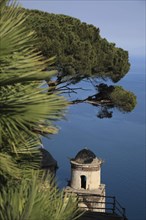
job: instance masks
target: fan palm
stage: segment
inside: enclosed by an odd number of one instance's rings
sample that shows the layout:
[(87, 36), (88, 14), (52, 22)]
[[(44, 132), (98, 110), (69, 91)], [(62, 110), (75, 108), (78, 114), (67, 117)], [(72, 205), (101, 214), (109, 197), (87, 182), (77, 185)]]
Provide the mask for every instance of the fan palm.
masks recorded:
[(38, 173), (33, 173), (31, 181), (27, 179), (22, 180), (21, 185), (9, 188), (7, 192), (3, 192), (0, 194), (1, 206), (0, 219), (3, 220), (53, 220), (71, 220), (79, 218), (80, 212), (78, 208), (77, 209), (76, 197), (71, 197), (64, 195), (63, 190), (61, 193), (54, 185), (53, 181), (47, 181), (40, 185), (40, 180), (38, 177)]
[(65, 200), (63, 192), (59, 192), (49, 181), (47, 188), (43, 188), (42, 182), (34, 172), (29, 178), (33, 168), (38, 170), (41, 157), (38, 148), (41, 143), (40, 139), (40, 135), (45, 135), (51, 133), (55, 133), (57, 129), (53, 124), (53, 121), (57, 120), (64, 116), (67, 103), (63, 97), (56, 93), (48, 93), (42, 84), (42, 80), (46, 80), (56, 73), (55, 70), (48, 72), (44, 70), (54, 62), (54, 58), (44, 60), (40, 53), (35, 51), (35, 34), (28, 32), (24, 25), (25, 15), (17, 3), (12, 1), (4, 0), (0, 2), (1, 13), (0, 28), (0, 104), (0, 175), (1, 179), (0, 212), (0, 218), (3, 220), (23, 220), (52, 219), (60, 220), (71, 219), (76, 216), (76, 202), (69, 198)]
[[(48, 94), (46, 90), (42, 88), (42, 83), (41, 79), (45, 79), (51, 77), (56, 71), (51, 72), (43, 71), (47, 66), (53, 62), (53, 58), (44, 61), (42, 56), (34, 50), (35, 37), (33, 33), (29, 33), (24, 26), (25, 17), (20, 8), (15, 2), (11, 3), (5, 0), (0, 2), (1, 6), (0, 35), (0, 64), (1, 62), (0, 71), (0, 101), (1, 105), (0, 112), (0, 143), (1, 153), (9, 153), (12, 157), (24, 154), (36, 153), (36, 147), (40, 145), (40, 136), (34, 132), (37, 128), (41, 134), (51, 133), (56, 131), (56, 128), (52, 125), (52, 121), (58, 119), (62, 116), (67, 105), (65, 99), (57, 94)], [(5, 168), (1, 164), (1, 169)], [(15, 177), (15, 172), (12, 173)]]

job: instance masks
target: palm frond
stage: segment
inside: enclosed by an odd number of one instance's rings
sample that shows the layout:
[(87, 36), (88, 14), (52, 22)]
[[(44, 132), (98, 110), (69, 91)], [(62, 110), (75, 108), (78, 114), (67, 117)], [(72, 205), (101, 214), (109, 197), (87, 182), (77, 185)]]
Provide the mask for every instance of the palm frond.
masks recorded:
[(42, 183), (38, 177), (38, 173), (33, 172), (32, 175), (31, 181), (25, 179), (16, 187), (8, 188), (8, 192), (3, 189), (0, 196), (1, 200), (1, 210), (0, 216), (1, 220), (13, 220), (11, 219), (20, 220), (53, 220), (71, 220), (76, 219), (79, 214), (81, 213), (77, 207), (77, 200), (66, 196), (61, 192), (57, 188), (51, 178), (49, 182), (44, 182)]
[[(13, 151), (17, 152), (16, 146), (18, 146), (17, 140), (23, 139), (22, 135), (25, 131), (28, 135), (36, 137), (34, 132), (38, 128), (40, 134), (43, 134), (55, 132), (56, 128), (53, 128), (52, 121), (61, 117), (67, 105), (65, 99), (56, 94), (50, 94), (45, 90), (38, 87), (39, 83), (31, 82), (30, 81), (44, 79), (47, 77), (51, 77), (54, 72), (50, 71), (50, 72), (43, 71), (47, 65), (52, 64), (54, 60), (54, 57), (45, 61), (41, 55), (34, 50), (35, 38), (33, 33), (28, 33), (24, 24), (25, 16), (21, 9), (16, 2), (10, 1), (4, 1), (8, 3), (13, 2), (8, 6), (2, 3), (1, 12), (1, 17), (0, 50), (1, 50), (0, 57), (0, 97), (1, 108), (0, 109), (0, 132), (1, 134), (0, 143), (7, 139), (10, 140)], [(27, 79), (29, 82), (26, 83)]]
[[(57, 93), (48, 93), (47, 90), (40, 87), (40, 80), (47, 79), (57, 72), (53, 70), (49, 72), (45, 71), (49, 65), (54, 61), (54, 57), (45, 61), (40, 53), (35, 51), (34, 46), (36, 41), (33, 33), (28, 33), (24, 25), (25, 15), (15, 1), (5, 1), (3, 5), (0, 0), (1, 9), (0, 26), (1, 30), (0, 35), (0, 150), (1, 148), (0, 158), (2, 162), (0, 173), (3, 177), (11, 175), (15, 180), (9, 181), (6, 187), (4, 184), (0, 191), (0, 220), (7, 220), (70, 220), (75, 219), (78, 213), (77, 204), (75, 200), (64, 196), (64, 193), (59, 191), (49, 176), (49, 182), (42, 183), (40, 179), (40, 172), (35, 172), (38, 168), (41, 157), (38, 148), (40, 144), (40, 134), (53, 133), (57, 130), (51, 122), (63, 117), (67, 104), (66, 100)], [(17, 175), (17, 170), (20, 175), (19, 180), (16, 180)], [(31, 173), (31, 168), (34, 171)]]
[(17, 179), (20, 178), (20, 170), (17, 165), (13, 158), (11, 158), (13, 157), (5, 153), (0, 153), (0, 176), (4, 176), (5, 178), (12, 177)]
[(42, 135), (47, 133), (51, 133), (56, 131), (56, 127), (53, 127), (52, 120), (56, 120), (60, 118), (60, 117), (64, 115), (64, 111), (67, 104), (64, 98), (55, 94), (48, 94), (45, 89), (35, 87), (30, 84), (27, 85), (17, 84), (14, 86), (0, 87), (0, 101), (2, 108), (0, 108), (0, 132), (3, 139), (7, 139), (16, 146), (21, 137), (22, 141), (20, 146), (25, 143), (24, 136), (24, 131), (30, 136), (36, 138), (36, 134), (33, 131), (38, 128), (39, 131)]
[(24, 24), (26, 18), (25, 14), (22, 10), (16, 3), (12, 3), (11, 5), (7, 6), (4, 4), (2, 4), (0, 14), (1, 12), (0, 21), (0, 52), (0, 64), (1, 62), (0, 71), (0, 85), (4, 85), (13, 84), (17, 82), (37, 80), (49, 79), (53, 75), (57, 73), (57, 70), (48, 71), (42, 71), (47, 69), (48, 65), (50, 65), (55, 61), (55, 56), (45, 61), (40, 52), (35, 52), (34, 46), (36, 42), (35, 38), (35, 34), (32, 32), (28, 32)]

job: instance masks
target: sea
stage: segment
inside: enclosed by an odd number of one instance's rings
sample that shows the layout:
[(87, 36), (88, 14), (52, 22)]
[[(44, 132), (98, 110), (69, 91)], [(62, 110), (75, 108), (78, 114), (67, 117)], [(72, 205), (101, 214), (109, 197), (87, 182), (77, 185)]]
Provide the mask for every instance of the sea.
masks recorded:
[[(66, 186), (71, 174), (70, 163), (70, 159), (75, 157), (80, 150), (86, 147), (95, 153), (97, 157), (102, 158), (104, 162), (101, 169), (102, 179), (102, 183), (106, 185), (106, 195), (112, 196), (116, 196), (116, 198), (121, 205), (126, 208), (126, 214), (129, 220), (145, 220), (146, 218), (145, 208), (146, 200), (146, 180), (145, 176), (146, 170), (145, 164), (146, 154), (146, 141), (145, 136), (146, 120), (145, 116), (146, 108), (145, 98), (146, 100), (145, 61), (144, 57), (131, 56), (130, 59), (131, 67), (129, 73), (117, 84), (122, 86), (127, 90), (132, 91), (137, 97), (137, 104), (133, 111), (129, 113), (123, 113), (116, 109), (113, 109), (113, 114), (112, 118), (105, 118), (101, 119), (97, 117), (98, 111), (98, 107), (88, 104), (78, 104), (70, 106), (68, 109), (64, 119), (60, 121), (56, 122), (56, 124), (60, 129), (59, 133), (43, 140), (44, 147), (48, 150), (57, 161), (59, 168), (57, 172), (57, 179), (59, 187), (62, 188)], [(84, 90), (78, 91), (78, 95), (72, 94), (72, 98), (84, 98), (93, 93), (92, 85), (85, 81), (78, 85), (74, 85), (74, 87), (83, 87)]]

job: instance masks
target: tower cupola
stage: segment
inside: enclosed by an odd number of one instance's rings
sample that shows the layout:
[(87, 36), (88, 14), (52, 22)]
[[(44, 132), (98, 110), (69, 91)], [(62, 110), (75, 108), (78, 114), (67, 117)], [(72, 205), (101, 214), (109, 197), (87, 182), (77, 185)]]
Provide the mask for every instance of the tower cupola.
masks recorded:
[(78, 196), (78, 206), (83, 209), (98, 212), (105, 212), (105, 185), (101, 183), (101, 166), (103, 162), (102, 159), (96, 157), (96, 155), (90, 150), (86, 148), (78, 152), (76, 156), (70, 160), (71, 168), (71, 180), (69, 181), (70, 185), (66, 187), (65, 191), (68, 193), (73, 193)]
[(81, 189), (90, 190), (94, 190), (98, 189), (101, 183), (101, 165), (103, 161), (101, 159), (97, 158), (95, 154), (90, 150), (85, 148), (78, 152), (75, 158), (74, 158), (70, 160), (71, 166), (71, 185), (70, 185), (72, 188), (80, 190)]

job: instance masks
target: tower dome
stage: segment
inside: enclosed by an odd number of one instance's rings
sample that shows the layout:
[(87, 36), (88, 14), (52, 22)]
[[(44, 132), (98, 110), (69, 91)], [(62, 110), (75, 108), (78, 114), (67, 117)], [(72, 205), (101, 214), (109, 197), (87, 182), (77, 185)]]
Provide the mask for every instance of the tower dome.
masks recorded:
[(81, 164), (89, 164), (93, 162), (93, 161), (96, 157), (96, 155), (90, 150), (86, 148), (84, 149), (83, 149), (77, 153), (76, 157), (75, 157), (74, 161)]

